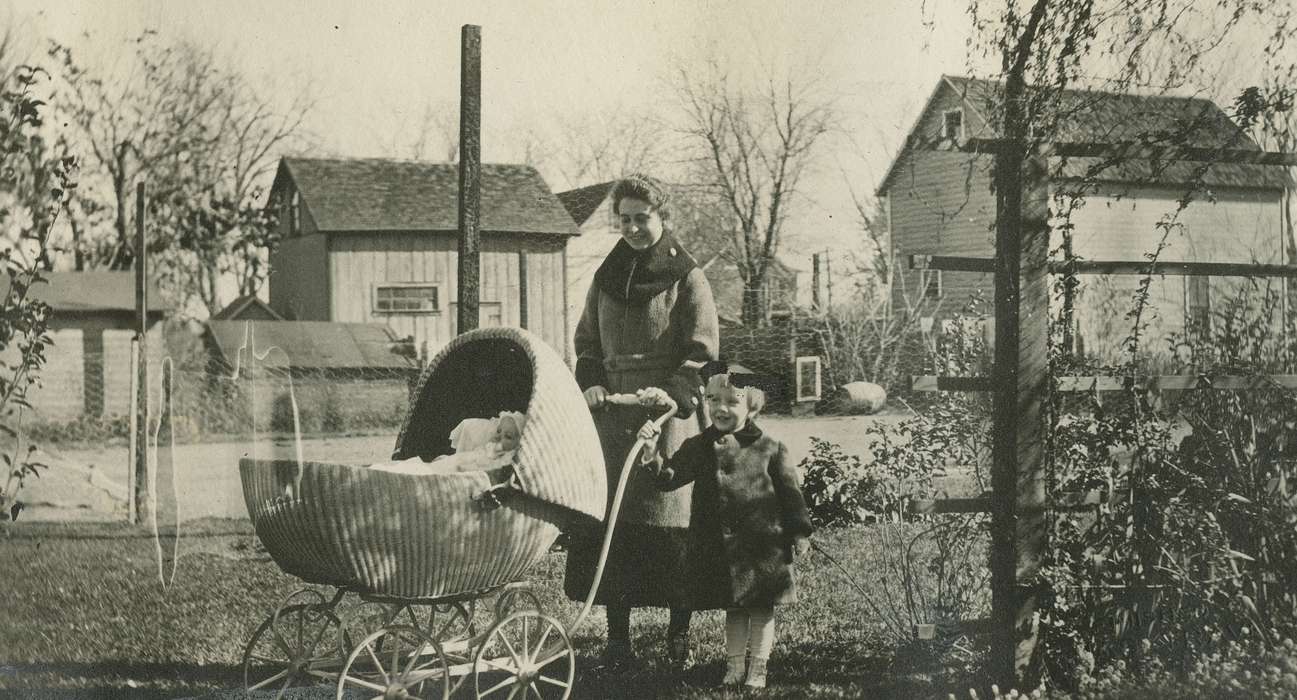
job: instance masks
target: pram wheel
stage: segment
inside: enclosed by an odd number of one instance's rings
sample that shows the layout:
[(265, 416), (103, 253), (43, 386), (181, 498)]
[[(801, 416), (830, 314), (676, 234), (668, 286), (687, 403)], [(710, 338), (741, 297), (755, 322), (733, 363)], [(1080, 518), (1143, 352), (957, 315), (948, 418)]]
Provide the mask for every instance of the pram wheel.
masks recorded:
[(449, 667), (440, 645), (426, 633), (413, 626), (399, 625), (381, 629), (371, 634), (359, 643), (349, 656), (338, 678), (336, 699), (342, 700), (350, 689), (379, 698), (449, 698), (451, 689)]
[(544, 610), (539, 598), (535, 592), (524, 586), (517, 586), (511, 585), (504, 590), (496, 600), (495, 609), (495, 619), (501, 620), (516, 612), (531, 610), (543, 614)]
[(335, 669), (342, 656), (340, 650), (334, 644), (340, 623), (333, 611), (325, 604), (294, 604), (281, 607), (273, 613), (257, 628), (245, 649), (242, 662), (245, 688), (250, 690), (277, 688), (281, 695), (289, 687), (304, 685), (321, 678), (332, 679), (332, 673), (323, 669)]
[(496, 623), (487, 634), (475, 657), (473, 667), (475, 696), (478, 700), (516, 697), (521, 689), (523, 697), (562, 700), (570, 695), (575, 675), (575, 656), (565, 628), (555, 619), (533, 609), (514, 613)]

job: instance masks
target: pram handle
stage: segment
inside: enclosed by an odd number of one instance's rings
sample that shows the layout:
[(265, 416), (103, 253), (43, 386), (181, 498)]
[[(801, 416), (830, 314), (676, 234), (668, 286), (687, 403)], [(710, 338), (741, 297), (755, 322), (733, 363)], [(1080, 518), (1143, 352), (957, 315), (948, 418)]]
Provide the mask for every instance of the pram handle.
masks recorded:
[[(568, 630), (574, 630), (581, 625), (591, 609), (603, 575), (626, 485), (642, 450), (650, 442), (640, 437), (631, 448), (624, 462), (608, 515), (605, 532), (595, 572), (589, 593), (577, 617), (570, 626)], [(606, 397), (605, 402), (620, 405), (637, 405), (652, 406), (642, 403), (636, 394), (611, 394)], [(665, 410), (653, 423), (660, 429), (676, 412), (678, 405), (668, 397), (666, 402), (657, 405)]]
[(608, 394), (605, 398), (605, 402), (610, 404), (628, 406), (643, 406), (647, 408), (655, 407), (669, 408), (670, 410), (661, 418), (656, 421), (659, 426), (659, 428), (664, 421), (675, 413), (679, 406), (669, 397), (665, 397), (665, 401), (660, 403), (656, 402), (647, 404), (641, 401), (640, 397), (636, 394), (622, 393), (616, 394)]

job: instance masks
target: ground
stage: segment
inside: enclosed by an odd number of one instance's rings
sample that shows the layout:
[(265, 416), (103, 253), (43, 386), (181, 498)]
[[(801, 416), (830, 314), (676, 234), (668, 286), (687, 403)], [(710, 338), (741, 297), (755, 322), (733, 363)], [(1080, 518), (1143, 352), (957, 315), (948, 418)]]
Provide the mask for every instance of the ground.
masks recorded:
[[(0, 697), (59, 697), (242, 698), (242, 651), (253, 630), (301, 581), (284, 573), (264, 554), (248, 520), (237, 470), (240, 457), (292, 457), (299, 448), (292, 440), (177, 445), (173, 453), (182, 526), (174, 578), (159, 569), (159, 546), (147, 530), (125, 523), (126, 446), (75, 449), (46, 447), (40, 456), (51, 465), (24, 493), (31, 506), (14, 525), (0, 533), (0, 549), (7, 563), (0, 629)], [(815, 552), (799, 564), (803, 603), (781, 609), (778, 651), (772, 661), (772, 687), (764, 696), (789, 698), (930, 697), (967, 687), (967, 672), (944, 662), (924, 668), (924, 652), (901, 651), (860, 595), (861, 587), (886, 587), (893, 562), (890, 540), (902, 523), (821, 532), (815, 538), (847, 571)], [(633, 620), (636, 649), (643, 661), (630, 675), (613, 675), (600, 668), (599, 657), (605, 632), (602, 611), (572, 635), (579, 673), (573, 698), (656, 697), (689, 699), (741, 697), (715, 687), (723, 664), (723, 615), (716, 611), (698, 614), (694, 630), (697, 664), (681, 674), (666, 667), (659, 657), (666, 620), (664, 610), (639, 610)], [(813, 435), (867, 458), (863, 432), (878, 421), (897, 422), (905, 415), (867, 417), (763, 418), (765, 430), (784, 441), (797, 462), (809, 451)], [(367, 464), (387, 458), (394, 443), (393, 434), (307, 439), (299, 445), (304, 459)], [(578, 606), (562, 597), (563, 552), (557, 550), (527, 574), (548, 610), (564, 624), (574, 618)], [(333, 698), (333, 688), (319, 688), (288, 697)]]

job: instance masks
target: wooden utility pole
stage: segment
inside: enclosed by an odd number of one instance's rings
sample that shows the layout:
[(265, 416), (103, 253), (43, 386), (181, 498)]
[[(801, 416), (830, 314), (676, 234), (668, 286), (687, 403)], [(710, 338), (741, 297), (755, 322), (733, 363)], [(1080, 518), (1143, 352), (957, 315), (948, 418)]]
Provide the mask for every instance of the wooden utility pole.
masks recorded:
[(1045, 485), (1045, 401), (1047, 396), (1048, 304), (1048, 206), (1046, 158), (1009, 147), (996, 156), (995, 173), (997, 208), (995, 275), (995, 369), (992, 531), (992, 675), (1002, 688), (1019, 687), (1035, 651), (1037, 637), (1035, 577), (1047, 543)]
[(519, 296), (518, 302), (519, 316), (519, 326), (524, 329), (528, 329), (529, 321), (528, 276), (528, 258), (526, 250), (521, 250), (518, 255)]
[(141, 180), (136, 187), (135, 248), (135, 292), (137, 327), (136, 333), (137, 361), (133, 369), (137, 374), (135, 404), (132, 409), (135, 413), (133, 481), (134, 521), (137, 524), (148, 521), (150, 517), (148, 470), (148, 404), (149, 388), (148, 365), (148, 349), (147, 248), (145, 234), (145, 185)]
[(459, 232), (457, 293), (458, 299), (457, 332), (462, 333), (476, 329), (479, 324), (480, 277), (480, 189), (481, 43), (480, 26), (463, 25), (461, 37), (461, 56), (460, 103), (458, 228)]

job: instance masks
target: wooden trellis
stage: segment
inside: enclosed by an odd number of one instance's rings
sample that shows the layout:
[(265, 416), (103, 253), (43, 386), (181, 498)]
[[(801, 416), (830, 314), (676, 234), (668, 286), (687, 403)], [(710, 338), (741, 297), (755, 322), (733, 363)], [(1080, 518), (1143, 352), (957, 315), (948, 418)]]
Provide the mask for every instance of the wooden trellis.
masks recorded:
[[(1094, 494), (1046, 494), (1045, 405), (1050, 387), (1047, 365), (1049, 322), (1049, 275), (1067, 272), (1064, 263), (1049, 260), (1047, 157), (1089, 157), (1243, 163), (1297, 166), (1297, 154), (1245, 150), (1147, 146), (1142, 144), (1058, 143), (1026, 152), (1024, 145), (996, 139), (972, 139), (960, 144), (946, 142), (929, 146), (994, 156), (1001, 209), (996, 215), (995, 258), (912, 256), (911, 268), (994, 273), (995, 320), (994, 367), (991, 377), (922, 376), (912, 378), (913, 390), (994, 392), (991, 498), (947, 499), (926, 504), (927, 512), (991, 512), (992, 641), (991, 676), (1002, 687), (1020, 687), (1037, 646), (1036, 612), (1038, 592), (1032, 585), (1048, 543), (1048, 512), (1098, 504)], [(1271, 387), (1297, 388), (1297, 375), (1258, 376), (1054, 377), (1055, 391), (1109, 391), (1126, 389), (1135, 384), (1154, 390), (1204, 387), (1243, 390)], [(1297, 266), (1223, 263), (1160, 263), (1120, 261), (1074, 261), (1070, 269), (1077, 274), (1132, 274), (1297, 277)]]

